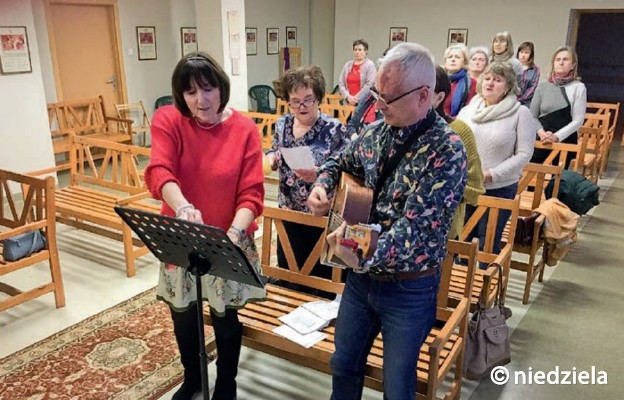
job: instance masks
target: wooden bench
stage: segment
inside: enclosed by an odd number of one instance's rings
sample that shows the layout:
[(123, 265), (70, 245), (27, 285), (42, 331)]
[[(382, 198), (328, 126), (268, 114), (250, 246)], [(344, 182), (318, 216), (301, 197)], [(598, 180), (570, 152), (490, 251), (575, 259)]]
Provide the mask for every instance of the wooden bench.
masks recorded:
[[(416, 371), (417, 383), (417, 399), (437, 399), (437, 391), (444, 387), (444, 399), (459, 399), (460, 393), (463, 361), (468, 318), (469, 298), (478, 244), (449, 241), (447, 258), (443, 262), (441, 282), (438, 296), (437, 321), (422, 347)], [(329, 361), (334, 351), (334, 325), (323, 329), (328, 338), (308, 349), (273, 333), (273, 329), (283, 324), (277, 318), (287, 314), (305, 302), (321, 300), (316, 297), (267, 283), (267, 301), (249, 304), (239, 311), (239, 317), (243, 325), (243, 345), (323, 372), (330, 373)], [(341, 280), (343, 270), (334, 267), (331, 280), (312, 276), (311, 272), (319, 258), (324, 234), (320, 239), (303, 265), (297, 265), (283, 222), (288, 221), (318, 227), (326, 227), (326, 218), (282, 209), (264, 208), (261, 260), (263, 275), (332, 293), (342, 293), (344, 284)], [(468, 278), (464, 290), (465, 296), (452, 308), (448, 303), (451, 267), (456, 254), (469, 259), (467, 270)], [(377, 390), (383, 390), (383, 344), (380, 336), (378, 336), (368, 357), (365, 384)], [(273, 260), (273, 228), (277, 233), (288, 261), (289, 270), (277, 268)], [(206, 313), (206, 321), (210, 324), (210, 315)]]
[(582, 128), (578, 144), (564, 143), (558, 143), (544, 144), (540, 141), (536, 141), (534, 145), (536, 149), (545, 149), (550, 150), (550, 153), (544, 161), (543, 165), (555, 165), (555, 160), (558, 160), (556, 165), (562, 165), (565, 169), (565, 161), (570, 153), (573, 158), (569, 168), (573, 171), (587, 177), (596, 177), (596, 157), (589, 154), (587, 150), (588, 142), (587, 138), (591, 139), (592, 135), (595, 137), (597, 128)]
[(330, 104), (326, 103), (320, 105), (320, 111), (330, 116), (336, 118), (346, 125), (349, 119), (355, 108), (354, 106), (350, 105), (345, 105), (332, 103)]
[[(109, 116), (105, 112), (103, 96), (96, 97), (98, 98), (83, 99), (51, 103), (47, 105), (54, 155), (68, 153), (70, 146), (70, 133), (80, 136), (87, 136), (97, 139), (102, 139), (122, 143), (132, 143), (132, 130), (133, 120)], [(67, 169), (70, 165), (64, 164)]]
[[(54, 178), (50, 176), (44, 179), (36, 178), (0, 169), (0, 277), (47, 260), (49, 264), (52, 281), (34, 288), (24, 291), (6, 283), (0, 281), (0, 291), (11, 296), (0, 301), (0, 311), (4, 310), (51, 292), (54, 292), (56, 308), (60, 308), (65, 306), (65, 297), (59, 260), (56, 239)], [(3, 240), (34, 230), (43, 230), (47, 243), (43, 249), (28, 256), (15, 261), (6, 260), (2, 257), (3, 251)], [(22, 186), (22, 202), (14, 197), (11, 186), (16, 187)], [(9, 213), (5, 213), (5, 205)]]
[(280, 116), (275, 114), (270, 114), (255, 112), (240, 112), (245, 116), (252, 119), (256, 124), (260, 138), (262, 150), (266, 150), (271, 148), (277, 120)]
[(276, 102), (276, 115), (279, 117), (283, 116), (289, 113), (289, 108), (288, 104), (285, 99), (279, 98), (278, 98)]
[[(615, 131), (618, 121), (619, 116), (620, 102), (614, 103), (610, 103), (588, 102), (586, 108), (586, 115), (607, 115), (609, 118), (608, 128), (609, 140), (609, 149), (615, 135)], [(586, 118), (584, 125), (592, 127), (590, 126)], [(624, 136), (622, 140), (622, 144), (624, 147)]]
[[(494, 304), (496, 297), (498, 285), (501, 285), (501, 295), (504, 300), (509, 276), (515, 231), (519, 209), (520, 196), (512, 200), (480, 195), (476, 210), (466, 222), (459, 238), (464, 241), (475, 227), (480, 219), (488, 212), (485, 243), (483, 249), (478, 251), (477, 262), (489, 264), (488, 268), (484, 270), (477, 268), (474, 274), (474, 281), (472, 285), (472, 294), (470, 300), (471, 311), (475, 311), (480, 300), (487, 308)], [(461, 301), (465, 288), (470, 285), (466, 282), (470, 275), (467, 266), (454, 264), (449, 295), (457, 301)], [(493, 249), (496, 225), (501, 211), (510, 211), (510, 230), (505, 234), (511, 242), (501, 246), (500, 253), (496, 254)], [(502, 280), (500, 279), (497, 266), (492, 264), (501, 265), (503, 272)]]
[[(596, 173), (597, 177), (602, 176), (607, 166), (610, 145), (612, 140), (609, 124), (610, 114), (586, 114), (585, 124), (579, 130), (579, 141), (583, 140), (587, 141), (587, 152), (589, 155), (594, 154), (596, 159)], [(592, 133), (588, 137), (588, 132)]]
[[(70, 152), (70, 185), (56, 190), (56, 210), (58, 222), (123, 242), (124, 248), (127, 277), (135, 276), (135, 259), (149, 253), (149, 249), (137, 238), (133, 237), (131, 230), (114, 211), (114, 206), (125, 206), (155, 213), (160, 213), (160, 205), (140, 200), (150, 197), (137, 165), (137, 156), (150, 157), (150, 150), (143, 147), (127, 145), (103, 140), (72, 135), (71, 139)], [(95, 150), (104, 154), (101, 163), (96, 164), (93, 154)], [(58, 168), (35, 172), (33, 175), (52, 172)]]
[[(544, 192), (550, 181), (554, 180), (552, 197), (557, 198), (563, 167), (562, 165), (554, 166), (541, 164), (529, 163), (524, 169), (524, 173), (518, 185), (518, 193), (520, 200), (519, 216), (530, 216), (546, 199)], [(527, 304), (529, 300), (531, 285), (537, 275), (538, 281), (542, 283), (544, 270), (546, 264), (545, 241), (543, 237), (542, 230), (545, 219), (544, 215), (540, 215), (535, 219), (531, 243), (525, 245), (514, 239), (513, 252), (529, 255), (527, 262), (512, 259), (510, 268), (526, 272), (525, 286), (522, 303)], [(542, 249), (541, 258), (536, 262), (537, 254)], [(508, 232), (510, 228), (510, 222), (507, 227)], [(509, 240), (507, 235), (504, 240)]]

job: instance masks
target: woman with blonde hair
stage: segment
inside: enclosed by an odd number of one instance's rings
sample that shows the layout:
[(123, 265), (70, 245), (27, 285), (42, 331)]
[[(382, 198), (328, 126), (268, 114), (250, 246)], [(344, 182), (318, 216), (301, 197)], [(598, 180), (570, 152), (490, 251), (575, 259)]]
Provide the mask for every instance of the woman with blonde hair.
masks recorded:
[(491, 54), (492, 54), (490, 62), (508, 62), (511, 66), (517, 78), (518, 83), (520, 81), (523, 70), (522, 65), (519, 60), (514, 57), (514, 49), (511, 34), (507, 31), (496, 33), (492, 43)]
[(489, 63), (489, 53), (488, 49), (484, 46), (478, 46), (470, 48), (470, 56), (469, 67), (470, 77), (476, 80), (483, 72)]
[[(584, 122), (587, 102), (587, 93), (585, 85), (581, 82), (578, 73), (578, 60), (576, 52), (571, 47), (565, 46), (557, 49), (552, 56), (550, 73), (547, 81), (540, 83), (537, 88), (530, 107), (533, 117), (537, 119), (540, 127), (537, 131), (538, 139), (545, 143), (578, 143), (577, 131)], [(533, 157), (532, 162), (542, 163), (551, 151), (538, 148)], [(570, 162), (569, 158), (566, 165)]]
[[(513, 199), (516, 194), (518, 182), (525, 166), (529, 161), (533, 152), (536, 125), (528, 109), (521, 106), (517, 99), (518, 90), (515, 74), (508, 63), (493, 62), (486, 69), (477, 82), (477, 95), (457, 116), (471, 128), (476, 140), (478, 153), (483, 168), (485, 195), (509, 199)], [(501, 211), (495, 232), (494, 253), (500, 252), (500, 239), (510, 213)], [(487, 222), (485, 215), (467, 239), (478, 237), (482, 248), (485, 241)], [(475, 207), (466, 205), (466, 221), (474, 213)]]
[(455, 117), (464, 106), (467, 105), (476, 93), (476, 80), (470, 77), (468, 73), (467, 68), (469, 61), (468, 52), (466, 46), (462, 44), (456, 44), (448, 47), (445, 52), (444, 57), (444, 68), (451, 82), (451, 90), (450, 95), (444, 100), (444, 111), (448, 116)]

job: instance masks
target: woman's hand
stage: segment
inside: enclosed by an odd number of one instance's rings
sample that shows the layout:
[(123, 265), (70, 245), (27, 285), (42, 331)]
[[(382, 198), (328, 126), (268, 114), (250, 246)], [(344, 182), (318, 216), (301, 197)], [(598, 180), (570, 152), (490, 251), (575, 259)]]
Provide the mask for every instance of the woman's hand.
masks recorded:
[(315, 181), (317, 177), (316, 172), (318, 168), (319, 167), (313, 167), (315, 168), (305, 169), (295, 169), (294, 171), (295, 175), (306, 182), (311, 183)]
[(226, 233), (228, 237), (232, 242), (234, 244), (238, 246), (239, 244), (239, 237), (238, 233), (232, 230), (228, 230)]
[(194, 208), (186, 208), (182, 210), (177, 214), (177, 218), (191, 222), (193, 222), (203, 224), (203, 219), (200, 210), (198, 210)]
[(267, 153), (266, 157), (272, 170), (277, 170), (278, 166), (278, 160), (280, 156), (279, 152), (272, 152), (268, 154)]
[(557, 143), (559, 142), (559, 138), (556, 135), (551, 132), (547, 132), (547, 136), (546, 137), (542, 139), (542, 143), (547, 144)]
[(359, 265), (359, 260), (356, 254), (351, 249), (340, 244), (341, 241), (344, 237), (345, 232), (346, 228), (346, 222), (342, 222), (344, 223), (337, 229), (326, 237), (326, 239), (330, 247), (332, 252), (339, 258), (349, 267), (356, 270), (360, 268)]
[(358, 101), (356, 97), (351, 95), (347, 96), (346, 100), (349, 105), (357, 105)]
[(484, 183), (487, 184), (492, 183), (492, 176), (490, 171), (488, 170), (483, 170), (484, 179)]

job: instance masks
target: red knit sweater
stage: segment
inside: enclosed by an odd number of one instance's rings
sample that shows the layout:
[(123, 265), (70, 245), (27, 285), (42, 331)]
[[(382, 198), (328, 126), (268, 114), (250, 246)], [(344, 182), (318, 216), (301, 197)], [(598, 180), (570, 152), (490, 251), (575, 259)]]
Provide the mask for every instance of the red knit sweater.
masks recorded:
[[(158, 109), (154, 115), (151, 128), (152, 140), (152, 148), (151, 161), (145, 171), (146, 184), (155, 199), (162, 199), (161, 191), (164, 184), (168, 182), (176, 182), (187, 200), (201, 211), (204, 223), (227, 230), (231, 224), (237, 210), (241, 208), (249, 208), (256, 217), (262, 214), (264, 194), (261, 144), (255, 123), (236, 111), (224, 122), (208, 130), (201, 128), (190, 118), (185, 117), (173, 106), (166, 106)], [(174, 216), (175, 212), (163, 201), (161, 214)], [(250, 233), (257, 230), (255, 222), (247, 229)]]

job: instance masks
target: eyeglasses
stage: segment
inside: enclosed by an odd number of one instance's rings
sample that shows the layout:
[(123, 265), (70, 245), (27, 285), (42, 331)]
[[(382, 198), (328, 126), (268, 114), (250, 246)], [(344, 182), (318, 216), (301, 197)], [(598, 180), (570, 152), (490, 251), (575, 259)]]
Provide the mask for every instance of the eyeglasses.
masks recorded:
[(315, 98), (313, 99), (309, 99), (305, 100), (302, 102), (298, 101), (294, 101), (288, 102), (288, 104), (291, 108), (298, 109), (303, 105), (305, 109), (306, 108), (310, 107), (315, 104), (317, 100)]
[(379, 101), (383, 103), (387, 106), (399, 100), (408, 95), (425, 87), (429, 89), (429, 85), (423, 85), (408, 91), (391, 100), (387, 100), (383, 98), (375, 87), (372, 87), (370, 92), (375, 101)]

